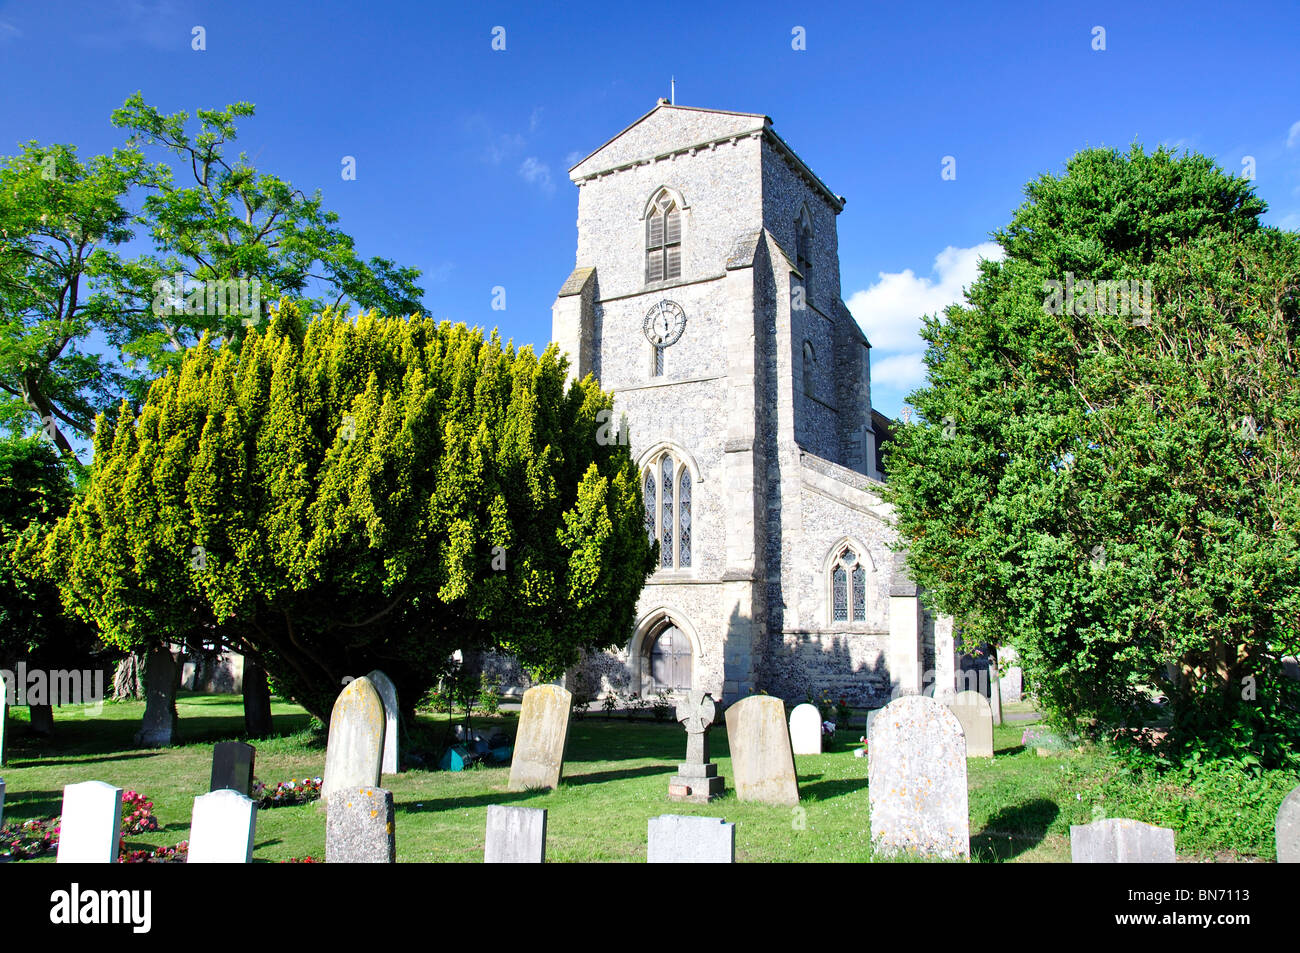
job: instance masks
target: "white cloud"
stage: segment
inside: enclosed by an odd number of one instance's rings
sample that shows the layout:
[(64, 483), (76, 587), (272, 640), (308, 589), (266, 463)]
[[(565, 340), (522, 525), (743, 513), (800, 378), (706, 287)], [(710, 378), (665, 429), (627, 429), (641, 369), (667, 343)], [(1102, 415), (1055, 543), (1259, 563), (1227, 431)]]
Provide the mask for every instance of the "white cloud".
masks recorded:
[(1290, 127), (1286, 144), (1288, 148), (1300, 145), (1300, 121), (1296, 121)]
[(978, 259), (1002, 260), (1002, 248), (994, 242), (985, 242), (970, 248), (947, 247), (935, 257), (930, 276), (918, 276), (910, 268), (898, 273), (879, 273), (879, 280), (868, 288), (854, 293), (846, 303), (874, 347), (882, 351), (921, 351), (923, 347), (919, 334), (922, 315), (940, 313), (949, 305), (964, 300), (963, 290), (978, 278)]
[(918, 275), (910, 269), (895, 273), (878, 273), (878, 280), (866, 289), (854, 293), (846, 303), (872, 344), (871, 376), (874, 395), (887, 399), (887, 392), (893, 391), (896, 396), (904, 395), (922, 385), (925, 379), (924, 355), (925, 344), (919, 334), (924, 314), (941, 314), (948, 305), (964, 302), (964, 290), (977, 280), (979, 259), (1001, 260), (1004, 252), (996, 242), (985, 242), (969, 248), (946, 247), (935, 258), (929, 275)]
[(872, 359), (871, 378), (873, 386), (894, 388), (904, 393), (912, 391), (924, 381), (925, 371), (921, 352), (890, 355), (878, 360)]
[(546, 194), (554, 193), (554, 187), (549, 166), (533, 156), (528, 156), (523, 162), (518, 171), (520, 176), (524, 178), (528, 183), (536, 186)]

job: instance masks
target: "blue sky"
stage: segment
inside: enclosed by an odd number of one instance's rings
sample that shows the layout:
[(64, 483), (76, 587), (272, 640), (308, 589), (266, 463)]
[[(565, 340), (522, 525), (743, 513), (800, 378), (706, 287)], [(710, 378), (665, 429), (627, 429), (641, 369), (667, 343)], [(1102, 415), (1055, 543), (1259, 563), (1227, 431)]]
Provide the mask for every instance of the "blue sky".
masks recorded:
[[(136, 90), (165, 112), (253, 101), (258, 114), (241, 124), (241, 144), (258, 165), (310, 192), (319, 187), (364, 256), (381, 255), (424, 270), (425, 306), (433, 316), (500, 328), (518, 343), (546, 343), (554, 294), (574, 264), (576, 194), (566, 168), (651, 108), (676, 76), (678, 104), (766, 113), (789, 144), (848, 203), (839, 220), (843, 294), (873, 341), (874, 404), (893, 416), (919, 378), (918, 316), (956, 299), (988, 237), (1021, 201), (1023, 184), (1085, 147), (1169, 144), (1206, 153), (1235, 173), (1251, 155), (1270, 223), (1300, 229), (1300, 3), (862, 3), (850, 10), (782, 3), (707, 6), (701, 3), (520, 5), (415, 3), (71, 2), (0, 2), (0, 155), (28, 139), (76, 144), (84, 157), (121, 143), (108, 115)], [(340, 178), (343, 156), (356, 157), (356, 181)], [(506, 310), (491, 310), (493, 287), (506, 288)], [(943, 156), (956, 158), (956, 179), (941, 179)], [(490, 48), (495, 26), (505, 27), (506, 51)], [(190, 48), (195, 26), (205, 29), (206, 50)], [(806, 50), (791, 49), (794, 28), (804, 27)], [(1097, 25), (1105, 29), (1105, 51), (1092, 49)]]

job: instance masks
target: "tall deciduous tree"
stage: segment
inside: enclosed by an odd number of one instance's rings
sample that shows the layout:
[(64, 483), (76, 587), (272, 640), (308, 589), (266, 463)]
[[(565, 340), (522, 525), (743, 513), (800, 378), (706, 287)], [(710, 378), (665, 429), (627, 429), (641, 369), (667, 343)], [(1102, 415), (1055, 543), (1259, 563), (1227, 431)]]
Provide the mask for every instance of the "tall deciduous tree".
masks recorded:
[(996, 237), (1007, 253), (1004, 262), (984, 262), (966, 303), (926, 322), (928, 383), (909, 398), (925, 419), (897, 430), (888, 459), (889, 487), (913, 571), (939, 608), (960, 618), (969, 641), (1014, 645), (1050, 710), (1067, 721), (1149, 743), (1163, 736), (1140, 730), (1155, 720), (1169, 728), (1161, 747), (1177, 757), (1229, 751), (1264, 765), (1295, 761), (1300, 728), (1295, 685), (1281, 676), (1280, 658), (1300, 645), (1300, 240), (1258, 222), (1264, 207), (1246, 181), (1225, 174), (1207, 158), (1134, 149), (1127, 154), (1093, 149), (1074, 156), (1061, 177), (1044, 176), (1027, 187), (1028, 201)]
[(124, 408), (117, 422), (99, 427), (90, 488), (54, 532), (44, 554), (70, 608), (99, 626), (105, 639), (123, 648), (216, 634), (263, 664), (278, 686), (323, 719), (345, 678), (382, 667), (407, 700), (422, 697), (454, 650), (496, 647), (515, 653), (536, 676), (552, 679), (578, 660), (580, 651), (622, 643), (631, 627), (635, 601), (654, 560), (644, 532), (638, 480), (626, 447), (598, 439), (610, 399), (589, 379), (565, 389), (565, 363), (553, 346), (539, 357), (459, 325), (365, 315), (349, 321), (330, 312), (304, 326), (295, 308), (286, 305), (241, 343), (212, 348), (205, 338), (154, 386), (138, 417)]

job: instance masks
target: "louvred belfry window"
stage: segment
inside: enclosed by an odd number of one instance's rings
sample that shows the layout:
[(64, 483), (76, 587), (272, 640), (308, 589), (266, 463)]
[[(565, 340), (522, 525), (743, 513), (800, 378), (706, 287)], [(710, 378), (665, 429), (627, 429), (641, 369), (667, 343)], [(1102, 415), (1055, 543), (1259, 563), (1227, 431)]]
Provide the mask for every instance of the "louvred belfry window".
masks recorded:
[(647, 220), (646, 255), (646, 281), (653, 282), (675, 279), (681, 276), (681, 215), (673, 198), (665, 191), (656, 198)]

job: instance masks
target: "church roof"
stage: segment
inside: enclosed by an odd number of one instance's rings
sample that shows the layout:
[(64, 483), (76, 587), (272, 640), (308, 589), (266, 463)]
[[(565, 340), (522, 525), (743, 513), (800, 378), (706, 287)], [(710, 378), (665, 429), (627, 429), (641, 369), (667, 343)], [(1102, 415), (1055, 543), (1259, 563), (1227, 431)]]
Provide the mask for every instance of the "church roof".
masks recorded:
[[(837, 213), (844, 207), (845, 199), (831, 191), (772, 128), (772, 120), (763, 114), (678, 106), (661, 99), (656, 106), (571, 167), (570, 178), (574, 182), (617, 171), (725, 141), (755, 135), (762, 135), (812, 187), (823, 196)], [(664, 135), (670, 125), (674, 134), (685, 139), (664, 151)]]

